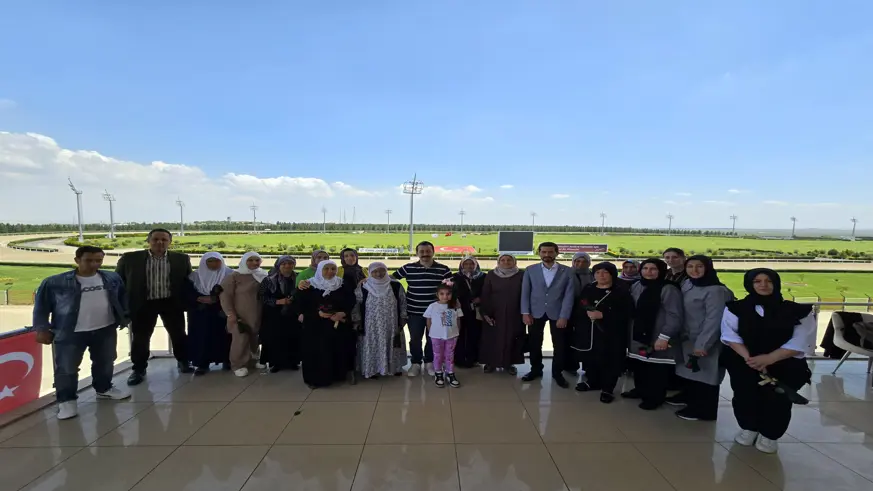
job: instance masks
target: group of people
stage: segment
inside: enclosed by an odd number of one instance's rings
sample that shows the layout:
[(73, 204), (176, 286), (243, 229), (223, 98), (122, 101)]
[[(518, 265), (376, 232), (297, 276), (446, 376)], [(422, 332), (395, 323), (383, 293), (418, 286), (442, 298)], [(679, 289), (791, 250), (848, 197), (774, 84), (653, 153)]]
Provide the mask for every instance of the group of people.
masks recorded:
[[(811, 375), (804, 359), (814, 346), (816, 326), (812, 308), (782, 299), (779, 275), (770, 269), (754, 269), (745, 274), (746, 297), (739, 301), (721, 282), (710, 258), (670, 248), (659, 258), (624, 262), (621, 273), (610, 261), (593, 265), (588, 253), (576, 253), (570, 267), (558, 263), (559, 247), (549, 241), (538, 245), (539, 264), (520, 270), (513, 254), (500, 254), (495, 268), (484, 274), (473, 256), (462, 259), (456, 272), (434, 260), (434, 245), (424, 241), (415, 248), (418, 259), (391, 273), (382, 261), (360, 267), (355, 249), (342, 250), (338, 264), (323, 250), (314, 251), (309, 266), (298, 274), (294, 257), (281, 255), (268, 270), (257, 252), (245, 253), (234, 271), (217, 252), (206, 253), (193, 272), (187, 255), (168, 250), (173, 236), (159, 228), (148, 235), (148, 249), (123, 254), (114, 273), (100, 270), (104, 251), (90, 245), (77, 249), (75, 270), (45, 279), (37, 292), (33, 319), (38, 342), (56, 344), (55, 377), (60, 420), (76, 416), (77, 371), (86, 349), (91, 350), (93, 383), (98, 398), (125, 399), (131, 393), (111, 384), (117, 328), (129, 325), (132, 336), (130, 386), (141, 384), (146, 377), (150, 340), (159, 316), (167, 329), (180, 372), (204, 376), (214, 363), (242, 378), (255, 369), (271, 372), (302, 369), (303, 381), (313, 389), (362, 378), (400, 375), (409, 360), (408, 376), (429, 375), (438, 387), (460, 387), (455, 368), (482, 366), (486, 373), (502, 371), (514, 376), (529, 351), (531, 370), (521, 378), (527, 383), (543, 377), (543, 336), (548, 322), (553, 343), (552, 378), (559, 387), (569, 388), (565, 373), (576, 375), (576, 391), (599, 391), (601, 403), (613, 403), (615, 387), (624, 371), (633, 372), (634, 387), (620, 396), (640, 400), (639, 408), (652, 411), (665, 403), (682, 407), (676, 416), (688, 420), (716, 420), (720, 386), (726, 370), (730, 375), (734, 411), (742, 429), (736, 441), (772, 453), (790, 421), (792, 402), (772, 386), (774, 380), (793, 391), (808, 383)], [(408, 326), (409, 359), (403, 326)]]

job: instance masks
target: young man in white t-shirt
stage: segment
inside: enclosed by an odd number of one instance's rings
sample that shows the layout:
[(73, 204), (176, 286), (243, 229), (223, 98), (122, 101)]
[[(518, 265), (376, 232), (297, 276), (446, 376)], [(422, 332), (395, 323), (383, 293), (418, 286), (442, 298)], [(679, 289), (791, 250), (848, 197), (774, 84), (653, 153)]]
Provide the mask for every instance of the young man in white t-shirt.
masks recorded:
[(90, 351), (92, 363), (92, 383), (99, 399), (121, 400), (130, 397), (130, 392), (113, 386), (112, 379), (116, 356), (117, 328), (128, 324), (124, 285), (117, 273), (100, 271), (104, 256), (102, 249), (85, 245), (76, 250), (77, 269), (44, 279), (37, 292), (34, 309), (34, 328), (37, 332), (37, 341), (43, 344), (54, 344), (55, 383), (59, 419), (69, 419), (77, 416), (78, 372), (86, 350)]
[(437, 302), (431, 303), (424, 312), (423, 317), (426, 321), (426, 326), (433, 350), (435, 372), (434, 377), (434, 383), (439, 387), (444, 387), (447, 381), (454, 388), (460, 387), (460, 383), (454, 373), (454, 353), (460, 331), (460, 319), (463, 315), (463, 311), (457, 307), (457, 302), (453, 294), (453, 286), (451, 280), (444, 280), (437, 288)]

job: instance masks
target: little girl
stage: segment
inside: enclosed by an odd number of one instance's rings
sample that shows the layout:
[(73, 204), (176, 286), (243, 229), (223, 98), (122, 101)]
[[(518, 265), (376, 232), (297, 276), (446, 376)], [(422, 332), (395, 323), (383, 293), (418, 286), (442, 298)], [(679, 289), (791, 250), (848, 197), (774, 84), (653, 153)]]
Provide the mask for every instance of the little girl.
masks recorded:
[(434, 361), (436, 372), (434, 380), (437, 387), (444, 387), (447, 381), (454, 388), (460, 387), (460, 383), (454, 373), (454, 353), (460, 329), (460, 318), (464, 316), (462, 310), (457, 308), (458, 302), (453, 296), (453, 283), (447, 279), (437, 289), (437, 301), (429, 305), (423, 316), (426, 320), (428, 332), (432, 342)]

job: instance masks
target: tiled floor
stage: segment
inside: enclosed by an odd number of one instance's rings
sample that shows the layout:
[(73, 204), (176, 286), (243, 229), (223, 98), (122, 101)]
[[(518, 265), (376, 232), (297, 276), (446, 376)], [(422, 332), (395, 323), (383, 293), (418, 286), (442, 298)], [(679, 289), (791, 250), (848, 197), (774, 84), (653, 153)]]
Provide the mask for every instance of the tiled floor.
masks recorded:
[(296, 372), (238, 378), (218, 371), (196, 379), (177, 375), (168, 361), (160, 360), (151, 367), (148, 383), (136, 388), (130, 402), (95, 402), (91, 391), (82, 395), (79, 419), (57, 422), (52, 407), (0, 430), (0, 489), (92, 491), (348, 490), (603, 491), (720, 490), (873, 491), (873, 396), (865, 362), (847, 362), (836, 377), (830, 375), (834, 361), (814, 362), (814, 385), (803, 390), (813, 403), (797, 408), (778, 455), (767, 455), (731, 443), (737, 428), (729, 403), (730, 389), (725, 384), (718, 423), (693, 423), (676, 419), (669, 408), (644, 413), (631, 402), (619, 400), (609, 406), (599, 403), (596, 395), (560, 389), (548, 381), (528, 384), (505, 374), (484, 374), (479, 370), (459, 371), (462, 389), (437, 389), (428, 379), (396, 377), (310, 392)]

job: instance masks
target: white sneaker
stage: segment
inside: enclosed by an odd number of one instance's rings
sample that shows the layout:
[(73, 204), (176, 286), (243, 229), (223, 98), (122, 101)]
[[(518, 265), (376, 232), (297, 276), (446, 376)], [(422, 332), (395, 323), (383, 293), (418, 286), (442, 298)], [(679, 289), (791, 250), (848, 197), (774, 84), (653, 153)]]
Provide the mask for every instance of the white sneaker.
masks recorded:
[(421, 373), (421, 365), (419, 364), (412, 364), (407, 373), (408, 377), (416, 377), (420, 375)]
[(425, 365), (425, 369), (428, 375), (432, 377), (435, 376), (436, 372), (433, 363), (426, 363)]
[(78, 415), (77, 404), (76, 400), (63, 402), (58, 404), (58, 409), (57, 418), (60, 420), (65, 420), (69, 419), (74, 418)]
[(238, 377), (245, 377), (247, 376), (249, 372), (247, 368), (243, 367), (234, 371), (234, 374)]
[(255, 368), (261, 370), (265, 369), (267, 367), (266, 365), (259, 362), (255, 364)]
[(756, 432), (749, 430), (741, 430), (736, 436), (734, 440), (737, 443), (743, 446), (750, 446), (754, 445), (759, 434)]
[(96, 395), (97, 399), (122, 400), (126, 399), (131, 397), (131, 392), (113, 386), (105, 392), (100, 393), (99, 391)]
[(771, 454), (775, 454), (778, 450), (778, 442), (774, 440), (769, 439), (759, 434), (755, 444), (755, 448), (764, 453)]

